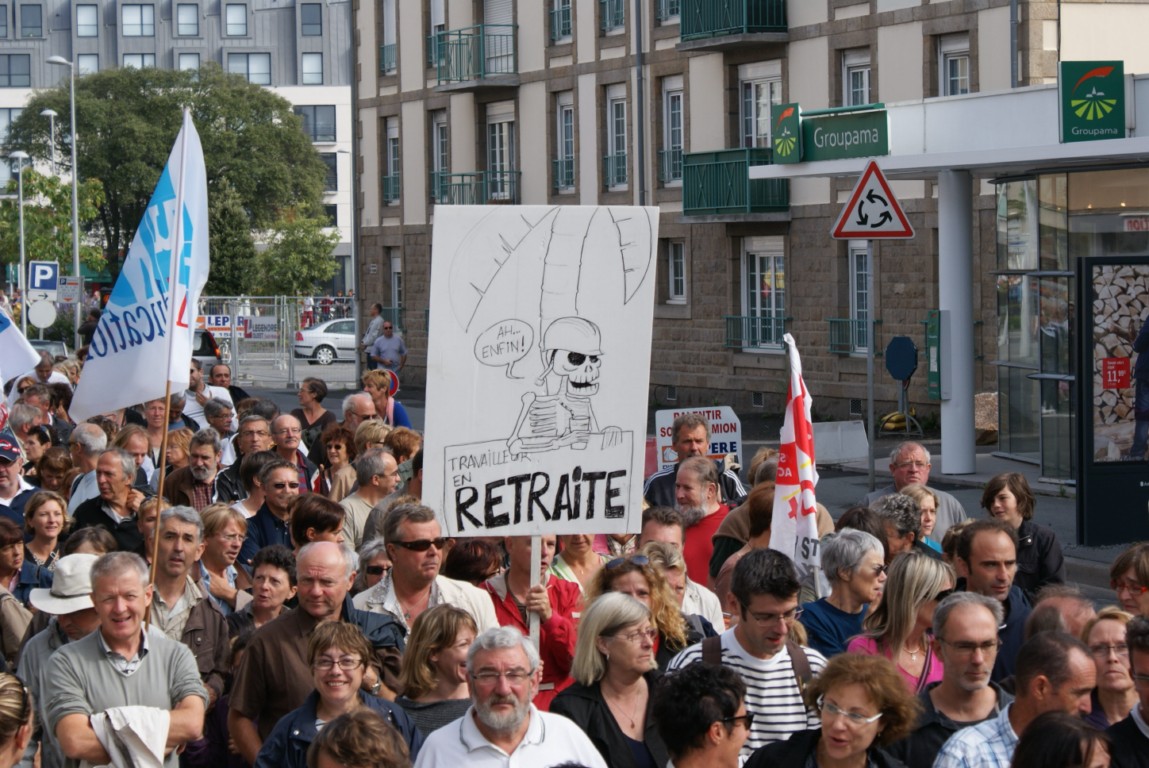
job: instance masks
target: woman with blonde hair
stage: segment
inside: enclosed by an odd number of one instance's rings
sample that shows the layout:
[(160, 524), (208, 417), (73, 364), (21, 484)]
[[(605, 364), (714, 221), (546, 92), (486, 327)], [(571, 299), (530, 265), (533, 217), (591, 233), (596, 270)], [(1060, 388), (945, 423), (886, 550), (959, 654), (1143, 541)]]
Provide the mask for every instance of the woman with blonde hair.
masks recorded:
[(24, 533), (33, 537), (24, 544), (25, 561), (54, 572), (57, 560), (60, 556), (60, 546), (72, 522), (67, 513), (67, 503), (61, 495), (51, 491), (42, 490), (33, 494), (28, 500), (24, 509)]
[(869, 655), (879, 655), (891, 660), (911, 692), (920, 694), (931, 683), (941, 681), (944, 665), (932, 653), (929, 632), (937, 604), (954, 591), (956, 580), (953, 567), (916, 550), (895, 556), (889, 567), (882, 599), (869, 613), (863, 622), (864, 633), (850, 641), (847, 646), (848, 652)]
[(466, 667), (467, 654), (477, 634), (477, 626), (473, 617), (465, 611), (446, 603), (422, 612), (413, 622), (403, 657), (399, 680), (400, 695), (396, 700), (423, 734), (427, 735), (462, 716), (470, 706), (469, 679)]
[(1091, 694), (1092, 711), (1082, 719), (1089, 724), (1102, 731), (1127, 718), (1139, 699), (1132, 675), (1129, 645), (1126, 638), (1126, 628), (1133, 615), (1115, 606), (1105, 606), (1083, 626), (1081, 638), (1088, 648), (1096, 668), (1097, 686)]
[(215, 503), (202, 510), (204, 550), (200, 560), (201, 579), (209, 597), (226, 617), (237, 610), (242, 610), (253, 598), (246, 590), (253, 585), (245, 570), (235, 565), (247, 531), (247, 521), (241, 512), (225, 503)]
[(354, 437), (354, 448), (357, 455), (361, 455), (371, 449), (383, 447), (385, 439), (392, 428), (375, 419), (362, 422), (357, 428)]
[(618, 768), (636, 768), (667, 765), (669, 755), (650, 714), (653, 701), (651, 693), (659, 675), (654, 656), (654, 646), (658, 631), (652, 626), (650, 608), (631, 597), (621, 593), (608, 593), (593, 601), (582, 615), (571, 673), (576, 682), (559, 693), (550, 705), (550, 711), (568, 717), (586, 733), (607, 763)]
[(33, 704), (31, 694), (21, 680), (12, 674), (0, 673), (0, 766), (13, 766), (18, 763), (31, 737), (33, 722)]
[(920, 535), (922, 543), (940, 554), (942, 550), (940, 543), (932, 537), (937, 518), (938, 500), (936, 493), (925, 485), (915, 483), (903, 487), (899, 492), (913, 499), (918, 505), (921, 516), (921, 522)]

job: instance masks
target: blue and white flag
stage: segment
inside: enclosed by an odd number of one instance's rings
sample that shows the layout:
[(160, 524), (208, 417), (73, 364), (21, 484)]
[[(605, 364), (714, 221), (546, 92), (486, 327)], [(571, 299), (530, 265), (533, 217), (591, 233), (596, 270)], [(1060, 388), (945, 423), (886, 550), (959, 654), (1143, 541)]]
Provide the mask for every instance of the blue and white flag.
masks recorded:
[(0, 385), (7, 383), (10, 379), (33, 370), (36, 365), (40, 362), (41, 356), (31, 345), (11, 317), (4, 312), (0, 310)]
[(206, 175), (202, 147), (189, 113), (186, 109), (182, 128), (129, 249), (125, 262), (95, 331), (70, 410), (75, 421), (164, 396), (169, 379), (174, 392), (187, 388), (198, 300), (209, 273), (208, 209)]

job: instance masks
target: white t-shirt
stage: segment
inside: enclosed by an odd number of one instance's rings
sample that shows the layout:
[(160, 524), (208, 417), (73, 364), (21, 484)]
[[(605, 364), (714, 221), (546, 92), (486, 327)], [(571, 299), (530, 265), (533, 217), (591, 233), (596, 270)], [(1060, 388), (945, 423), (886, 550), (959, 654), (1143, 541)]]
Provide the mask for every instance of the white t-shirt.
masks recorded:
[[(185, 404), (182, 413), (196, 421), (201, 429), (210, 426), (205, 417), (203, 406), (196, 400), (196, 393), (189, 389), (185, 393)], [(233, 408), (233, 430), (237, 428), (234, 405), (230, 393), (226, 388), (210, 385), (205, 385), (205, 394), (208, 399), (219, 398), (231, 403)]]

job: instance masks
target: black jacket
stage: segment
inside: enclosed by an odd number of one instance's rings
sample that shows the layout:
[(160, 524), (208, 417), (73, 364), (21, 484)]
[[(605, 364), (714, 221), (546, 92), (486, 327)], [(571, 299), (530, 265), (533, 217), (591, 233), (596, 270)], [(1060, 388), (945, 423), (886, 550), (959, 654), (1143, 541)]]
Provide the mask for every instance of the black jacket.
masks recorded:
[[(983, 721), (958, 722), (951, 719), (935, 708), (929, 692), (941, 683), (932, 683), (918, 697), (922, 710), (911, 733), (901, 740), (889, 745), (888, 750), (889, 754), (905, 763), (910, 768), (931, 768), (943, 744), (959, 729), (976, 724)], [(988, 717), (997, 717), (1001, 708), (1013, 701), (1013, 696), (1003, 690), (995, 682), (989, 684), (997, 692), (997, 702)]]
[[(565, 716), (575, 722), (586, 734), (603, 757), (604, 761), (613, 768), (634, 768), (635, 764), (627, 738), (622, 732), (602, 695), (599, 682), (589, 687), (575, 683), (559, 693), (551, 703), (550, 712)], [(653, 671), (645, 676), (650, 693), (646, 710), (644, 732), (644, 741), (654, 760), (655, 765), (664, 766), (670, 759), (665, 745), (658, 733), (651, 712), (654, 687), (660, 673)]]
[(1018, 530), (1017, 572), (1013, 583), (1021, 589), (1030, 603), (1035, 602), (1035, 596), (1042, 587), (1052, 583), (1060, 584), (1065, 582), (1065, 566), (1061, 544), (1053, 530), (1035, 523), (1031, 520), (1024, 520)]
[(1111, 741), (1110, 750), (1112, 768), (1149, 768), (1149, 741), (1140, 730), (1130, 714), (1130, 716), (1110, 727), (1106, 732)]
[[(805, 768), (809, 756), (814, 753), (821, 735), (821, 729), (815, 729), (795, 733), (787, 741), (771, 743), (756, 750), (745, 764), (744, 768)], [(879, 747), (873, 746), (867, 751), (869, 763), (877, 768), (905, 768), (904, 764)]]
[(73, 531), (86, 527), (103, 527), (111, 533), (117, 542), (118, 551), (135, 552), (143, 547), (143, 537), (138, 528), (135, 514), (127, 520), (119, 523), (114, 522), (103, 510), (104, 501), (99, 495), (84, 502), (77, 507), (73, 517), (74, 522)]

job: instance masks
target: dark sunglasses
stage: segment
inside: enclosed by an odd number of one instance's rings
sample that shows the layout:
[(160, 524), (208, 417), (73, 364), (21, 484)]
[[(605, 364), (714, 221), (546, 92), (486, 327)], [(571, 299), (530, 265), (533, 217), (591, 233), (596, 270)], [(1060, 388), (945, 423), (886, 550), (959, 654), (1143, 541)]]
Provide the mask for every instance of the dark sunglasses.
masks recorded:
[(300, 487), (300, 483), (296, 482), (280, 482), (276, 483), (272, 483), (272, 487), (278, 490), (282, 490), (286, 488), (297, 489)]
[(391, 543), (397, 546), (416, 552), (425, 552), (433, 546), (439, 550), (444, 550), (449, 539), (445, 537), (440, 537), (433, 539), (424, 539), (409, 541), (395, 541)]
[(628, 562), (632, 563), (639, 566), (645, 566), (650, 563), (649, 559), (643, 555), (633, 555), (629, 557), (620, 557), (607, 562), (605, 566), (608, 569), (614, 569)]
[(373, 565), (365, 568), (366, 575), (377, 576), (382, 576), (390, 569), (385, 566)]
[(933, 599), (936, 601), (941, 601), (953, 594), (956, 590), (954, 587), (949, 589), (943, 590), (937, 593)]

